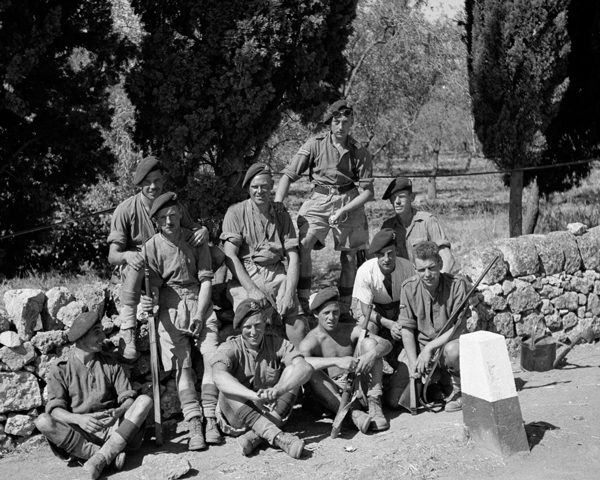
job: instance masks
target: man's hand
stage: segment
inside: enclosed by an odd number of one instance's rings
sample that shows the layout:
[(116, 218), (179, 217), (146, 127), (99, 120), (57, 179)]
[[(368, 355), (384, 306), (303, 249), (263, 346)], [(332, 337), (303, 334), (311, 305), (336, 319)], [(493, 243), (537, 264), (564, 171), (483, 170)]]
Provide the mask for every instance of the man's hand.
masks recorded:
[(394, 340), (398, 341), (402, 340), (401, 331), (402, 331), (402, 327), (396, 322), (390, 329), (390, 331), (391, 335)]
[(358, 358), (357, 358), (350, 356), (344, 356), (346, 357), (341, 357), (337, 358), (336, 366), (341, 369), (347, 370), (350, 372), (356, 371), (355, 370), (358, 363)]
[(208, 229), (204, 226), (197, 229), (189, 234), (189, 235), (186, 239), (187, 243), (192, 247), (197, 247), (203, 244), (208, 241), (209, 237)]
[(357, 358), (358, 361), (356, 367), (356, 374), (363, 374), (369, 373), (372, 369), (374, 365), (375, 361), (377, 357), (376, 356), (375, 351), (372, 350), (362, 355)]
[(284, 202), (273, 202), (272, 205), (275, 211), (279, 214), (284, 213), (282, 212), (286, 211), (285, 206), (283, 203)]
[(191, 336), (194, 337), (199, 337), (200, 333), (201, 332), (204, 325), (204, 323), (203, 319), (199, 318), (194, 318), (192, 321), (188, 330)]
[(336, 226), (339, 224), (340, 220), (345, 213), (343, 210), (344, 209), (340, 209), (335, 212), (329, 217), (329, 225), (332, 226)]
[(134, 251), (128, 251), (123, 253), (123, 257), (128, 265), (132, 267), (135, 271), (142, 269), (144, 266), (144, 259), (140, 252)]
[(417, 359), (417, 362), (415, 368), (416, 372), (421, 376), (426, 375), (433, 352), (431, 350), (428, 346), (425, 346), (420, 353)]
[(264, 293), (259, 289), (257, 288), (253, 288), (249, 293), (250, 297), (256, 301), (261, 309), (265, 309), (270, 306), (271, 306), (271, 304)]
[(293, 292), (286, 292), (277, 302), (277, 309), (279, 314), (283, 317), (288, 313), (286, 312), (292, 311), (295, 305), (294, 294)]
[(150, 312), (152, 312), (153, 309), (156, 304), (154, 296), (153, 298), (152, 298), (146, 295), (142, 295), (140, 301), (140, 305), (143, 311)]
[(93, 434), (105, 428), (107, 423), (109, 422), (111, 418), (109, 412), (98, 412), (91, 414), (80, 414), (77, 418), (77, 423), (80, 428), (85, 431), (89, 433)]
[(264, 389), (259, 389), (257, 393), (259, 397), (267, 400), (267, 403), (273, 403), (283, 394), (275, 387), (272, 387)]

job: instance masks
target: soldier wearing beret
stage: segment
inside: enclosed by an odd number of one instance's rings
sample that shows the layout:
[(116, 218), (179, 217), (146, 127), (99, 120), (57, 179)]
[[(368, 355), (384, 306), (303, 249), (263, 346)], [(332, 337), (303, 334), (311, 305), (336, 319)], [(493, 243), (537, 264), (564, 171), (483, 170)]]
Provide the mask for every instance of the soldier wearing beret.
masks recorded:
[(437, 243), (430, 241), (424, 241), (415, 245), (414, 256), (415, 276), (405, 281), (402, 286), (401, 303), (406, 307), (402, 309), (398, 322), (391, 329), (392, 337), (402, 340), (404, 348), (399, 357), (400, 365), (392, 377), (388, 398), (390, 405), (397, 407), (410, 405), (407, 386), (410, 378), (422, 379), (426, 377), (431, 359), (439, 348), (447, 341), (443, 350), (439, 370), (433, 378), (438, 379), (442, 392), (451, 391), (446, 398), (445, 410), (450, 412), (462, 410), (459, 352), (459, 336), (466, 331), (468, 308), (462, 315), (455, 330), (450, 330), (438, 337), (438, 332), (469, 292), (465, 278), (442, 272), (442, 261)]
[(353, 124), (354, 116), (351, 105), (343, 99), (330, 105), (323, 119), (323, 123), (329, 126), (329, 131), (310, 139), (303, 145), (284, 170), (278, 185), (275, 201), (276, 208), (283, 209), (282, 203), (288, 192), (291, 183), (297, 181), (304, 172), (308, 170), (310, 179), (314, 186), (310, 196), (302, 205), (297, 219), (300, 241), (300, 273), (298, 293), (303, 309), (307, 310), (311, 286), (312, 265), (311, 250), (323, 248), (329, 231), (333, 230), (335, 251), (340, 251), (341, 274), (338, 286), (344, 313), (350, 310), (352, 289), (357, 268), (357, 251), (366, 249), (369, 240), (368, 225), (363, 206), (374, 198), (371, 154), (352, 138), (349, 133)]
[[(159, 308), (158, 327), (162, 361), (165, 371), (176, 371), (178, 392), (184, 417), (190, 428), (189, 450), (201, 450), (207, 448), (207, 444), (217, 444), (222, 442), (215, 415), (218, 393), (213, 381), (209, 362), (218, 345), (218, 321), (213, 309), (211, 298), (212, 281), (213, 275), (209, 250), (207, 242), (193, 248), (185, 241), (190, 232), (181, 226), (182, 211), (176, 195), (171, 191), (158, 197), (153, 203), (150, 214), (159, 231), (143, 246), (143, 253), (148, 259), (152, 299), (149, 295), (142, 296), (140, 304), (145, 311), (151, 311), (156, 304)], [(193, 347), (198, 347), (203, 356), (204, 370), (202, 381), (201, 408), (194, 382), (191, 355)], [(206, 421), (204, 433), (202, 418), (203, 412)]]
[(417, 210), (412, 205), (415, 199), (412, 183), (407, 177), (398, 177), (390, 183), (383, 196), (382, 200), (389, 200), (395, 211), (395, 216), (384, 221), (382, 228), (390, 228), (396, 232), (397, 252), (401, 257), (414, 262), (414, 246), (421, 241), (434, 241), (438, 246), (440, 255), (443, 261), (442, 272), (450, 273), (454, 265), (454, 260), (451, 250), (451, 244), (437, 218), (428, 212)]
[(35, 422), (37, 429), (46, 436), (53, 452), (65, 461), (76, 460), (85, 461), (83, 467), (87, 478), (97, 479), (107, 464), (121, 470), (125, 460), (124, 448), (135, 449), (140, 448), (145, 432), (145, 420), (152, 406), (152, 399), (145, 395), (138, 396), (131, 386), (121, 366), (112, 359), (104, 356), (101, 352), (106, 337), (96, 311), (82, 314), (75, 319), (68, 333), (68, 340), (75, 343), (75, 347), (51, 369), (47, 380), (48, 390), (48, 399), (45, 412), (38, 417)]
[[(317, 292), (311, 299), (310, 308), (317, 315), (318, 324), (301, 343), (300, 350), (315, 370), (309, 382), (310, 387), (317, 401), (333, 412), (337, 412), (340, 404), (341, 392), (345, 385), (348, 372), (355, 371), (362, 379), (367, 391), (365, 403), (368, 407), (368, 414), (361, 410), (356, 401), (353, 406), (351, 418), (356, 427), (363, 433), (370, 431), (381, 431), (389, 428), (389, 422), (383, 414), (381, 403), (383, 366), (382, 358), (392, 350), (390, 342), (370, 332), (364, 339), (362, 328), (357, 324), (339, 323), (340, 311), (338, 291), (330, 287)], [(352, 356), (358, 346), (358, 355)]]
[[(153, 236), (155, 232), (149, 213), (155, 200), (162, 194), (165, 181), (165, 166), (152, 155), (143, 159), (137, 167), (134, 177), (134, 185), (140, 188), (140, 192), (119, 204), (112, 215), (111, 230), (108, 238), (109, 250), (108, 258), (111, 265), (120, 266), (123, 283), (121, 298), (122, 302), (120, 314), (123, 342), (120, 348), (120, 353), (125, 360), (132, 361), (138, 357), (135, 341), (136, 335), (136, 308), (140, 298), (134, 293), (139, 290), (139, 285), (133, 285), (131, 271), (138, 271), (143, 268), (144, 260), (140, 253), (143, 243)], [(194, 222), (185, 208), (180, 205), (182, 216), (181, 225), (191, 230), (188, 241), (193, 248), (208, 241), (208, 232), (206, 228)], [(215, 249), (214, 253), (218, 258), (218, 253)]]
[(296, 400), (299, 387), (306, 382), (313, 372), (312, 368), (304, 359), (301, 353), (288, 341), (269, 333), (265, 333), (266, 323), (265, 311), (256, 299), (249, 298), (242, 301), (235, 311), (234, 328), (242, 333), (230, 338), (219, 347), (211, 362), (214, 380), (220, 391), (219, 402), (219, 411), (221, 426), (225, 434), (239, 435), (237, 439), (243, 454), (247, 456), (265, 440), (270, 444), (280, 448), (293, 458), (301, 458), (304, 446), (304, 442), (296, 436), (283, 432), (281, 428), (287, 419)]
[[(272, 206), (270, 196), (273, 185), (271, 169), (265, 164), (257, 163), (250, 167), (241, 186), (248, 189), (251, 198), (231, 206), (224, 217), (221, 239), (224, 243), (226, 262), (233, 276), (229, 284), (228, 293), (236, 310), (242, 301), (247, 298), (255, 298), (263, 308), (269, 306), (276, 310), (275, 322), (284, 322), (287, 338), (296, 346), (305, 336), (306, 322), (304, 316), (300, 314), (297, 290), (299, 268), (298, 241), (290, 215), (286, 211), (278, 212)], [(287, 269), (283, 261), (287, 258)]]

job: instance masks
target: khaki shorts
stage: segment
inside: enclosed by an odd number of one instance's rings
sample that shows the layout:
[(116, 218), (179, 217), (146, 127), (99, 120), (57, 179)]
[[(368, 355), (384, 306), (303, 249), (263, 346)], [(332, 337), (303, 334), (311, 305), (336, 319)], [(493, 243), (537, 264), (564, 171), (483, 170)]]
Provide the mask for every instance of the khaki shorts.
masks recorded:
[(334, 245), (335, 251), (347, 251), (367, 248), (369, 238), (367, 218), (363, 206), (350, 212), (342, 218), (337, 227), (330, 227), (328, 218), (336, 211), (350, 202), (359, 195), (358, 190), (355, 188), (340, 195), (336, 194), (328, 195), (313, 191), (308, 199), (303, 204), (299, 212), (297, 222), (300, 240), (311, 234), (317, 238), (316, 250), (324, 248), (326, 238), (330, 230), (333, 230)]
[(177, 369), (188, 368), (192, 367), (191, 354), (192, 343), (196, 346), (204, 356), (214, 354), (218, 346), (219, 322), (211, 306), (208, 312), (208, 317), (205, 321), (199, 338), (195, 339), (187, 333), (196, 312), (198, 303), (197, 294), (191, 290), (180, 289), (176, 290), (169, 287), (160, 289), (159, 302), (160, 306), (158, 318), (159, 323), (158, 330), (161, 352), (161, 358), (165, 372)]

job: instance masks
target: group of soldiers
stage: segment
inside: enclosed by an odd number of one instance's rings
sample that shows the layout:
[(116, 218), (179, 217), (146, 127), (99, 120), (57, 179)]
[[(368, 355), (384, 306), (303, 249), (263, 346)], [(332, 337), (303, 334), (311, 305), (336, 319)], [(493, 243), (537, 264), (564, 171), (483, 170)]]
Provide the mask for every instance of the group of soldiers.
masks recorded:
[[(119, 205), (114, 213), (109, 238), (109, 262), (118, 267), (123, 279), (120, 314), (122, 342), (119, 351), (122, 360), (133, 361), (139, 356), (136, 348), (137, 310), (156, 313), (162, 365), (166, 372), (174, 371), (184, 420), (189, 424), (189, 450), (203, 450), (223, 442), (223, 434), (235, 436), (245, 456), (265, 441), (297, 459), (303, 454), (304, 441), (282, 429), (301, 393), (304, 408), (337, 413), (350, 374), (359, 386), (350, 404), (349, 419), (363, 433), (390, 428), (381, 403), (392, 409), (406, 407), (409, 381), (427, 376), (432, 355), (441, 348), (441, 367), (435, 376), (438, 397), (445, 398), (446, 411), (461, 410), (458, 336), (464, 331), (466, 320), (463, 315), (457, 328), (438, 336), (442, 326), (467, 294), (466, 281), (450, 274), (454, 262), (448, 239), (435, 217), (412, 206), (415, 197), (410, 179), (402, 177), (393, 180), (382, 197), (390, 201), (395, 213), (370, 242), (364, 205), (374, 197), (372, 158), (350, 135), (354, 114), (350, 103), (341, 100), (330, 105), (323, 119), (327, 131), (308, 140), (285, 168), (272, 201), (273, 171), (265, 164), (252, 164), (242, 182), (250, 198), (229, 207), (222, 224), (221, 245), (209, 245), (207, 229), (194, 222), (174, 192), (163, 192), (167, 172), (160, 160), (149, 156), (139, 164), (133, 181), (141, 191)], [(37, 427), (47, 438), (54, 452), (65, 460), (80, 460), (88, 477), (96, 479), (107, 465), (122, 468), (126, 451), (140, 446), (152, 399), (133, 391), (119, 363), (102, 353), (105, 336), (98, 316), (92, 312), (77, 317), (67, 335), (75, 347), (50, 371), (46, 412), (37, 418)], [(340, 255), (341, 273), (338, 288), (328, 287), (311, 293), (311, 250), (322, 248), (330, 231)], [(233, 326), (237, 334), (219, 345), (219, 324), (211, 300), (213, 273), (224, 261), (231, 274), (226, 293), (234, 308)], [(283, 203), (291, 184), (307, 171), (314, 187), (297, 215), (298, 233)], [(194, 349), (202, 354), (204, 370), (199, 395), (191, 362)], [(151, 279), (149, 291), (142, 287), (145, 266)], [(315, 320), (317, 326), (308, 332), (308, 316)], [(384, 369), (391, 373), (384, 389)], [(285, 339), (274, 332), (283, 330)]]

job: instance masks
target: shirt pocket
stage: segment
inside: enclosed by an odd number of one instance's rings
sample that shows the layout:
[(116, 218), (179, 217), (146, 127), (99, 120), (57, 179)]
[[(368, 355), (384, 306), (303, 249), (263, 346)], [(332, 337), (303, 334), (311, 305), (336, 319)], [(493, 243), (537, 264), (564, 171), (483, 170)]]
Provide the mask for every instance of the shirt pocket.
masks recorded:
[(269, 388), (277, 384), (281, 373), (280, 369), (276, 369), (271, 367), (267, 365), (263, 365), (260, 370), (260, 375), (256, 378), (255, 383), (255, 387), (259, 389), (264, 388)]

